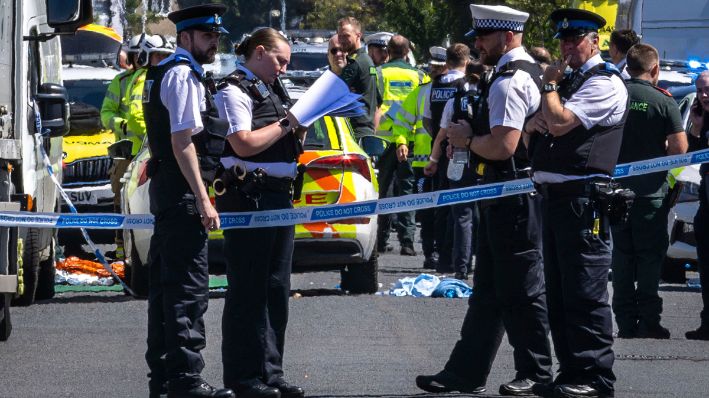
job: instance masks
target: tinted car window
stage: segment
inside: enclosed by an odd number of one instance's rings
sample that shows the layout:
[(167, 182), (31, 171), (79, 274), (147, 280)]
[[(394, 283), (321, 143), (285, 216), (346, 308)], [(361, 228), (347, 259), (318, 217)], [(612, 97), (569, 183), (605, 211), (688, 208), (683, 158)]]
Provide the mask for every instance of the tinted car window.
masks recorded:
[(292, 53), (291, 56), (290, 63), (288, 66), (288, 70), (295, 70), (312, 71), (328, 66), (327, 53), (324, 52), (320, 53), (309, 52), (311, 53), (300, 52), (302, 53)]
[(304, 148), (307, 150), (327, 150), (332, 149), (332, 144), (329, 139), (326, 124), (323, 118), (319, 119), (308, 128), (304, 144)]
[(82, 102), (90, 105), (100, 110), (107, 88), (111, 81), (97, 80), (65, 80), (64, 85), (68, 92), (70, 102)]

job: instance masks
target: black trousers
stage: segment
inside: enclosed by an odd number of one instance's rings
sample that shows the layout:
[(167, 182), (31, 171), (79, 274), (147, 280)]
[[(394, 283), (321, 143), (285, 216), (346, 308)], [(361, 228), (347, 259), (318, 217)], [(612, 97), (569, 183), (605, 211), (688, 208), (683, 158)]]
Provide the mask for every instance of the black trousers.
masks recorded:
[(478, 248), (476, 265), (473, 277), (473, 290), (461, 332), (461, 338), (456, 344), (445, 367), (445, 371), (470, 382), (470, 386), (480, 386), (485, 384), (493, 362), (505, 331), (514, 350), (516, 378), (527, 378), (540, 382), (551, 382), (551, 356), (549, 343), (540, 231), (540, 202), (538, 197), (525, 195), (497, 199), (494, 203), (480, 203), (481, 215), (477, 242)]
[[(543, 242), (549, 321), (555, 352), (560, 364), (558, 380), (570, 383), (592, 384), (601, 391), (612, 391), (616, 379), (612, 369), (614, 359), (612, 329), (612, 314), (608, 299), (608, 274), (611, 263), (611, 247), (608, 223), (594, 211), (591, 200), (587, 195), (570, 196), (552, 196), (544, 198), (543, 215)], [(594, 231), (595, 218), (600, 218), (599, 230)]]
[[(230, 388), (252, 384), (258, 381), (269, 384), (284, 377), (282, 368), (288, 313), (294, 234), (294, 226), (245, 229), (233, 229), (224, 231), (224, 252), (227, 264), (228, 288), (225, 301), (222, 323), (223, 338), (222, 347), (222, 356), (225, 386)], [(220, 212), (231, 211), (257, 211), (292, 208), (290, 193), (261, 190), (257, 208), (256, 203), (240, 192), (230, 189), (225, 195), (217, 198), (217, 207)]]
[[(412, 166), (408, 161), (400, 162), (396, 156), (396, 144), (390, 144), (382, 155), (377, 163), (379, 169), (379, 173), (378, 177), (380, 198), (386, 198), (390, 185), (394, 183), (394, 177), (399, 191), (395, 190), (395, 196), (402, 195), (400, 196), (414, 194), (414, 174)], [(414, 220), (414, 211), (397, 213), (396, 222), (394, 226), (397, 232), (399, 241), (402, 246), (409, 246), (413, 247), (413, 243), (416, 226)], [(392, 223), (392, 217), (388, 214), (383, 214), (378, 216), (378, 243), (379, 247), (385, 246), (388, 241)]]
[[(170, 381), (172, 389), (188, 388), (201, 381), (200, 374), (205, 364), (200, 351), (206, 346), (204, 316), (208, 305), (208, 292), (207, 233), (200, 220), (193, 195), (187, 193), (182, 201), (171, 206), (158, 206), (162, 209), (155, 214), (155, 225), (150, 244), (149, 261), (148, 333), (146, 359), (148, 365), (151, 391), (158, 391), (164, 382)], [(162, 199), (151, 189), (151, 201)]]
[[(469, 202), (456, 204), (450, 206), (450, 213), (452, 228), (452, 240), (451, 263), (453, 270), (457, 272), (467, 273), (472, 270), (472, 258), (475, 253), (477, 234), (477, 229), (480, 222), (480, 216), (478, 208), (478, 202)], [(470, 165), (466, 165), (461, 180), (457, 181), (448, 181), (451, 189), (468, 187), (476, 184), (474, 172)]]
[(698, 266), (699, 271), (703, 304), (703, 309), (701, 313), (701, 326), (704, 328), (709, 328), (709, 188), (706, 174), (702, 178), (699, 192), (700, 198), (700, 205), (694, 220), (694, 229), (697, 246)]
[[(453, 221), (451, 213), (451, 206), (434, 207), (434, 239), (437, 244), (437, 248), (439, 255), (439, 266), (440, 270), (452, 270), (453, 231)], [(437, 172), (433, 177), (432, 186), (434, 191), (446, 190), (451, 188), (450, 183), (446, 175), (449, 160), (445, 154), (440, 157)]]
[[(419, 220), (421, 224), (420, 232), (422, 243), (422, 249), (425, 257), (431, 256), (434, 252), (438, 252), (437, 243), (435, 239), (435, 208), (416, 210), (416, 216)], [(414, 167), (413, 169), (417, 188), (416, 193), (432, 192), (433, 188), (432, 184), (433, 182), (431, 177), (424, 175), (422, 167)]]

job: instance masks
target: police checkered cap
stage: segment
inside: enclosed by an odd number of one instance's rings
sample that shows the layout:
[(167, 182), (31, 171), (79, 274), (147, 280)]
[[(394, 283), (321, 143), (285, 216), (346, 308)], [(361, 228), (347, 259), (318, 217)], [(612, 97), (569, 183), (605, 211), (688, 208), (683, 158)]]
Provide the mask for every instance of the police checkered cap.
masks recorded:
[(364, 39), (366, 45), (372, 45), (384, 47), (387, 47), (390, 40), (394, 34), (387, 32), (379, 32), (366, 36)]
[(438, 46), (433, 46), (429, 48), (429, 52), (431, 56), (430, 64), (437, 65), (443, 65), (446, 63), (447, 57), (446, 49), (442, 47)]
[(505, 31), (522, 32), (524, 29), (524, 25), (529, 17), (528, 13), (516, 10), (506, 6), (495, 6), (471, 4), (470, 8), (473, 19), (473, 29), (483, 31)]

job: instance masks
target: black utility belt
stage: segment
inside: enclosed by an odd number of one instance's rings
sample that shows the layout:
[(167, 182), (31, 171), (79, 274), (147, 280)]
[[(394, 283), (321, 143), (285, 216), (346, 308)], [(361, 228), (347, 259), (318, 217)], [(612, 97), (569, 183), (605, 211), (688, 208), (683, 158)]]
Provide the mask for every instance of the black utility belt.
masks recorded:
[(595, 184), (599, 184), (608, 183), (608, 181), (584, 180), (575, 180), (558, 183), (548, 183), (534, 184), (536, 191), (546, 198), (554, 197), (555, 198), (559, 198), (577, 196), (591, 196), (594, 192), (595, 188)]
[(220, 196), (226, 193), (227, 189), (235, 187), (247, 193), (253, 190), (267, 190), (277, 192), (292, 192), (294, 179), (287, 177), (276, 177), (268, 176), (263, 169), (258, 168), (252, 171), (245, 171), (235, 166), (224, 170), (220, 177), (214, 181), (213, 186), (216, 195)]
[(635, 198), (635, 194), (632, 190), (622, 188), (617, 182), (610, 180), (576, 180), (567, 182), (552, 184), (535, 184), (536, 189), (544, 198), (559, 198), (579, 196), (588, 197), (591, 201), (595, 209), (608, 218), (610, 225), (617, 225), (627, 221)]

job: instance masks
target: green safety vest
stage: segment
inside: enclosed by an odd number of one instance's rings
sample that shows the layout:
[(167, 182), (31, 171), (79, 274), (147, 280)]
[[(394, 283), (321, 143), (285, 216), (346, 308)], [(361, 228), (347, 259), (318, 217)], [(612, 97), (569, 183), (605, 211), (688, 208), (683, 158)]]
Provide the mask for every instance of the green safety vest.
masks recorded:
[(127, 86), (134, 72), (133, 70), (127, 70), (115, 76), (109, 85), (105, 94), (101, 109), (101, 121), (104, 128), (113, 131), (118, 140), (119, 134), (122, 135), (121, 124), (127, 122), (128, 107), (123, 101), (126, 92)]
[(121, 139), (128, 139), (133, 142), (132, 151), (132, 155), (136, 155), (140, 148), (146, 133), (146, 128), (143, 110), (143, 103), (142, 98), (147, 70), (147, 68), (140, 68), (133, 76), (128, 84), (126, 92), (123, 101), (127, 106), (127, 128), (125, 134), (121, 133)]
[(420, 85), (406, 97), (395, 117), (393, 124), (393, 133), (396, 138), (396, 144), (405, 144), (409, 142), (414, 142), (412, 167), (426, 167), (431, 153), (432, 143), (432, 137), (423, 125), (425, 100), (430, 95), (431, 82)]
[(393, 126), (396, 114), (398, 113), (406, 97), (420, 85), (427, 82), (430, 82), (430, 78), (423, 72), (411, 66), (407, 63), (401, 60), (397, 60), (385, 64), (381, 66), (381, 72), (380, 91), (382, 95), (382, 104), (380, 108), (381, 115), (378, 129), (376, 135), (390, 142), (396, 142), (400, 144), (404, 144), (408, 143), (408, 137), (396, 137)]

